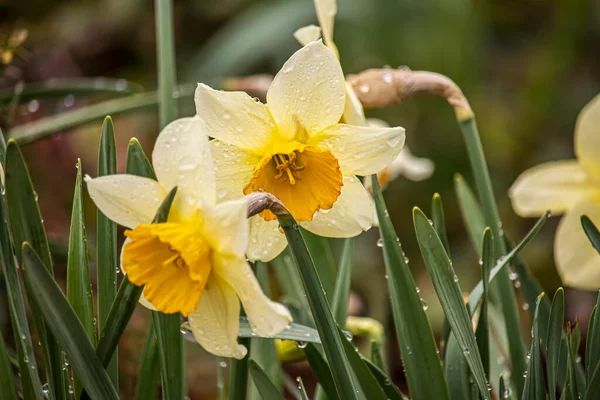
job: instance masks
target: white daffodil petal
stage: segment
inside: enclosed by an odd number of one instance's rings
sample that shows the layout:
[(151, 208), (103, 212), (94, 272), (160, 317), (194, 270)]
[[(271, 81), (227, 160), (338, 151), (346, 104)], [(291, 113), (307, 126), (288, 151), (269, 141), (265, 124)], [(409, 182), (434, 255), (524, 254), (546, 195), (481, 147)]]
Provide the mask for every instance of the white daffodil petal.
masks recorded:
[(243, 193), (244, 188), (250, 181), (255, 166), (260, 163), (261, 158), (243, 151), (232, 145), (227, 144), (218, 140), (212, 140), (210, 143), (211, 152), (215, 166), (215, 170), (217, 189), (217, 197), (218, 201), (223, 201), (237, 199), (245, 195)]
[[(139, 299), (139, 303), (146, 308), (147, 308), (153, 311), (158, 311), (158, 309), (149, 301), (144, 297), (143, 292)], [(125, 245), (132, 241), (131, 240), (130, 238), (126, 238), (122, 246), (120, 254), (120, 269), (124, 276), (128, 275), (126, 271), (123, 267), (123, 251), (125, 247)]]
[(417, 157), (412, 154), (407, 146), (405, 146), (396, 159), (392, 162), (388, 168), (389, 172), (389, 181), (392, 181), (402, 175), (413, 181), (419, 181), (427, 179), (433, 174), (435, 167), (434, 163), (430, 159)]
[(315, 213), (312, 221), (305, 222), (301, 223), (302, 227), (320, 236), (338, 238), (353, 237), (358, 235), (362, 232), (370, 229), (374, 222), (375, 212), (374, 204), (368, 192), (356, 177), (353, 176), (349, 177), (344, 177), (343, 184), (340, 195), (330, 210), (320, 210)]
[(195, 96), (197, 115), (205, 122), (208, 134), (210, 136), (249, 152), (260, 154), (272, 137), (274, 125), (267, 107), (263, 104), (253, 99), (245, 92), (230, 92), (215, 90), (203, 84), (199, 84), (196, 91)]
[(291, 313), (282, 305), (272, 301), (263, 293), (257, 280), (249, 265), (243, 258), (223, 257), (215, 258), (214, 271), (230, 285), (234, 289), (241, 301), (245, 310), (253, 332), (261, 336), (272, 336), (282, 331), (292, 320)]
[(321, 37), (321, 29), (317, 26), (313, 25), (309, 25), (298, 29), (294, 34), (294, 36), (302, 46), (305, 46), (311, 42), (319, 40)]
[(341, 170), (346, 175), (369, 175), (379, 172), (394, 160), (402, 149), (405, 139), (405, 133), (404, 128), (398, 127), (389, 128), (383, 127), (357, 126), (342, 124), (336, 124), (326, 129), (311, 141), (316, 146), (330, 150), (337, 159)]
[(250, 228), (250, 239), (247, 251), (247, 257), (251, 262), (259, 260), (264, 262), (268, 262), (275, 258), (284, 250), (287, 245), (287, 241), (284, 234), (280, 230), (278, 220), (265, 221), (260, 215), (256, 215), (249, 218), (248, 221)]
[(267, 93), (267, 104), (282, 136), (290, 140), (303, 135), (311, 136), (339, 121), (344, 110), (345, 98), (345, 88), (343, 72), (337, 59), (333, 53), (319, 41), (309, 44), (296, 52), (284, 65), (275, 77)]
[(154, 168), (159, 182), (168, 191), (177, 185), (179, 197), (185, 197), (185, 202), (193, 206), (199, 202), (214, 205), (216, 201), (216, 186), (212, 160), (209, 148), (208, 138), (204, 124), (199, 117), (178, 119), (168, 124), (161, 132), (156, 141), (152, 156)]
[(592, 185), (585, 171), (576, 160), (564, 160), (562, 161), (550, 162), (538, 165), (523, 172), (510, 188), (509, 195), (514, 211), (521, 216), (539, 216), (549, 209), (552, 213), (559, 214), (564, 212), (586, 197), (592, 196), (600, 192), (600, 187)]
[(205, 287), (197, 309), (187, 316), (194, 337), (202, 347), (211, 353), (220, 356), (241, 359), (248, 353), (245, 346), (238, 344), (237, 340), (239, 331), (240, 303), (234, 290), (229, 284), (216, 274), (212, 273)]
[(582, 201), (573, 206), (561, 219), (555, 238), (554, 246), (555, 258), (558, 272), (566, 286), (597, 291), (600, 286), (600, 255), (591, 244), (582, 228), (580, 220), (581, 215), (587, 215), (596, 226), (600, 226), (600, 203), (597, 198)]
[(337, 50), (334, 43), (333, 38), (334, 24), (334, 20), (337, 13), (337, 7), (336, 0), (314, 0), (315, 7), (317, 15), (317, 18), (321, 27), (325, 44), (329, 47), (333, 49), (337, 57)]
[(134, 228), (138, 225), (151, 223), (166, 193), (162, 186), (157, 182), (151, 179), (130, 175), (121, 174), (104, 176), (92, 179), (87, 175), (85, 179), (89, 195), (100, 210), (110, 219), (119, 224), (128, 228)]
[(205, 209), (202, 229), (212, 248), (220, 253), (240, 257), (244, 257), (248, 246), (249, 230), (247, 219), (247, 211), (248, 205), (245, 199), (241, 199), (233, 200), (220, 203), (215, 207), (209, 209)]
[(575, 129), (575, 153), (579, 161), (588, 172), (593, 176), (600, 176), (600, 161), (598, 157), (600, 153), (600, 95), (598, 95), (583, 108), (578, 117)]
[(350, 83), (346, 82), (345, 84), (346, 90), (346, 101), (343, 116), (343, 122), (347, 124), (352, 125), (364, 126), (368, 124), (368, 122), (365, 117), (364, 110), (361, 103), (353, 89), (353, 87)]

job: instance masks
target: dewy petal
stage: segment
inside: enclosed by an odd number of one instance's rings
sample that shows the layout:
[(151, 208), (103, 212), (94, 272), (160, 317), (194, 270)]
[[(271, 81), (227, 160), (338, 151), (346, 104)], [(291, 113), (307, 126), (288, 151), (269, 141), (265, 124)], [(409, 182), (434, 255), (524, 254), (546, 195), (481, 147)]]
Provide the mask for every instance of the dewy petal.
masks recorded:
[(209, 136), (217, 139), (251, 153), (261, 154), (271, 139), (274, 127), (268, 108), (263, 104), (253, 99), (245, 92), (228, 92), (215, 90), (203, 84), (199, 84), (196, 91), (195, 96), (197, 115), (205, 122)]
[(558, 272), (562, 279), (564, 285), (581, 289), (597, 291), (600, 286), (600, 255), (594, 248), (583, 231), (580, 220), (581, 215), (587, 215), (596, 226), (600, 226), (600, 202), (598, 198), (582, 200), (575, 205), (561, 218), (554, 243), (555, 261), (557, 265)]
[(211, 140), (210, 146), (215, 168), (217, 192), (217, 198), (219, 202), (229, 200), (237, 199), (244, 196), (243, 190), (250, 180), (255, 166), (260, 163), (261, 157), (256, 156), (241, 150), (236, 147), (217, 140)]
[(403, 127), (383, 127), (357, 126), (342, 124), (336, 124), (326, 129), (310, 142), (316, 146), (330, 150), (339, 162), (340, 168), (345, 175), (369, 175), (379, 172), (394, 160), (402, 149), (405, 139), (405, 132)]
[(239, 330), (240, 303), (234, 290), (230, 285), (216, 274), (212, 274), (205, 288), (197, 309), (188, 316), (190, 327), (195, 338), (202, 347), (211, 353), (220, 356), (241, 359), (247, 354), (247, 349), (237, 342)]
[(167, 193), (160, 184), (152, 179), (123, 174), (104, 176), (93, 179), (87, 176), (85, 180), (87, 184), (88, 193), (98, 208), (110, 219), (119, 224), (128, 228), (135, 228), (137, 225), (151, 223), (157, 210)]
[(301, 223), (302, 227), (320, 236), (337, 238), (354, 237), (367, 230), (373, 225), (375, 213), (374, 205), (368, 192), (355, 176), (344, 177), (344, 179), (341, 193), (331, 210), (322, 210), (315, 213), (312, 221)]
[(202, 228), (206, 239), (210, 244), (213, 249), (220, 253), (239, 257), (243, 257), (248, 246), (249, 230), (247, 219), (247, 211), (248, 205), (245, 199), (227, 201), (205, 210)]
[(344, 110), (345, 100), (345, 88), (343, 72), (335, 55), (319, 41), (309, 44), (296, 52), (284, 65), (275, 77), (267, 94), (267, 104), (281, 135), (285, 138), (291, 140), (298, 135), (307, 134), (309, 137), (338, 122)]
[(317, 26), (313, 25), (309, 25), (298, 29), (294, 34), (294, 36), (302, 46), (305, 46), (311, 42), (319, 40), (321, 37), (321, 29)]
[(208, 138), (204, 124), (199, 117), (178, 119), (168, 124), (161, 132), (156, 141), (152, 156), (154, 168), (159, 182), (167, 191), (171, 190), (174, 186), (178, 187), (178, 197), (184, 198), (184, 202), (192, 206), (199, 202), (214, 205), (216, 201), (216, 189), (213, 165), (208, 142)]
[(287, 245), (287, 241), (285, 236), (280, 230), (278, 220), (266, 221), (258, 214), (248, 219), (250, 230), (250, 239), (247, 251), (247, 257), (251, 262), (259, 260), (264, 262), (268, 262), (275, 258), (284, 250)]
[(383, 188), (392, 181), (396, 179), (400, 176), (404, 176), (413, 181), (420, 181), (428, 178), (433, 174), (435, 167), (434, 163), (429, 159), (414, 156), (406, 145), (395, 160), (386, 168), (378, 173), (379, 182)]
[[(131, 238), (126, 238), (121, 248), (120, 257), (120, 269), (124, 276), (128, 275), (126, 271), (123, 267), (123, 251), (126, 245), (131, 242)], [(139, 303), (146, 308), (147, 308), (153, 311), (158, 311), (158, 309), (149, 301), (144, 297), (143, 292), (139, 299)]]
[[(599, 157), (600, 151), (600, 95), (598, 95), (583, 108), (578, 117), (575, 129), (575, 153), (579, 161), (590, 174), (592, 176), (596, 177), (600, 176), (600, 161)], [(596, 180), (600, 180), (598, 177)]]
[(333, 40), (334, 23), (334, 19), (337, 13), (337, 7), (336, 0), (314, 0), (314, 2), (318, 20), (321, 27), (322, 32), (325, 44), (335, 53), (336, 57), (339, 57), (337, 49)]
[(576, 160), (565, 160), (541, 164), (523, 172), (510, 188), (509, 195), (514, 211), (521, 216), (538, 216), (549, 210), (555, 214), (563, 213), (585, 198), (600, 193), (600, 186), (593, 185), (586, 172)]
[(245, 310), (252, 329), (257, 335), (264, 336), (272, 336), (282, 331), (292, 320), (291, 313), (282, 305), (272, 301), (263, 293), (257, 280), (249, 265), (244, 259), (229, 257), (225, 258), (215, 257), (215, 262), (214, 271), (230, 285), (234, 289), (241, 301)]
[[(364, 114), (364, 110), (360, 101), (354, 91), (352, 84), (346, 81), (345, 85), (346, 91), (346, 101), (343, 115), (342, 122), (347, 124), (352, 125), (364, 126), (368, 124), (366, 118)], [(384, 125), (387, 127), (390, 125)]]

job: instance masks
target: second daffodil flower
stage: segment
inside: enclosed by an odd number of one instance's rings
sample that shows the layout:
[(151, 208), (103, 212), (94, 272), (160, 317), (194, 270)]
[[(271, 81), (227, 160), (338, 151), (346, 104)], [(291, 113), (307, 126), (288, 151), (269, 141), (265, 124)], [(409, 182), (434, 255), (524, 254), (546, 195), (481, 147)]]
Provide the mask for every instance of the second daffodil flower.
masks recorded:
[[(243, 358), (248, 350), (237, 342), (241, 300), (253, 330), (258, 335), (271, 336), (283, 330), (292, 320), (286, 307), (272, 301), (263, 294), (257, 281), (245, 258), (245, 253), (248, 243), (247, 202), (243, 199), (218, 203), (213, 165), (207, 135), (202, 121), (196, 117), (176, 120), (163, 129), (157, 140), (151, 157), (158, 181), (131, 175), (112, 175), (92, 179), (86, 177), (89, 194), (98, 207), (107, 217), (129, 229), (124, 233), (127, 237), (121, 256), (122, 269), (132, 283), (145, 286), (141, 303), (167, 314), (179, 312), (187, 317), (196, 340), (209, 352), (226, 357)], [(176, 185), (178, 189), (166, 223), (151, 224), (156, 211), (168, 192)]]
[[(377, 173), (396, 158), (403, 146), (405, 137), (403, 128), (357, 126), (339, 123), (344, 111), (346, 96), (344, 78), (339, 62), (331, 50), (318, 41), (308, 44), (293, 55), (275, 77), (268, 91), (266, 105), (256, 101), (243, 92), (226, 92), (214, 90), (203, 84), (199, 85), (195, 97), (198, 116), (206, 122), (208, 134), (216, 139), (211, 142), (217, 177), (217, 198), (224, 200), (236, 199), (255, 191), (266, 191), (278, 197), (302, 227), (318, 235), (329, 237), (352, 237), (371, 227), (375, 216), (373, 203), (368, 193), (356, 176)], [(250, 218), (250, 241), (247, 255), (250, 259), (267, 261), (278, 255), (286, 246), (285, 238), (278, 228), (277, 219), (269, 210)]]
[(525, 171), (512, 186), (509, 193), (514, 210), (521, 216), (538, 216), (549, 210), (554, 214), (565, 214), (559, 224), (554, 243), (554, 256), (558, 271), (565, 285), (588, 290), (598, 290), (600, 286), (600, 256), (586, 237), (579, 218), (586, 214), (598, 227), (600, 220), (600, 96), (596, 96), (581, 112), (577, 121), (575, 133), (575, 152), (577, 159), (544, 163)]

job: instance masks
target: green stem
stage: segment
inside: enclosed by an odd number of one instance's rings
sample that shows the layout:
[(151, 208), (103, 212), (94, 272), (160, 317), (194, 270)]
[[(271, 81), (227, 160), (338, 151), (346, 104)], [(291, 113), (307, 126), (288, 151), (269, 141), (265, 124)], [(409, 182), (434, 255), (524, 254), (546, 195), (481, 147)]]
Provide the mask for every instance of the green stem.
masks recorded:
[[(482, 207), (486, 224), (491, 228), (493, 236), (498, 239), (494, 241), (494, 255), (496, 260), (505, 255), (507, 251), (501, 228), (501, 222), (482, 145), (474, 116), (470, 116), (464, 119), (459, 117), (458, 121), (463, 134), (475, 181)], [(518, 393), (522, 393), (524, 381), (523, 375), (526, 369), (526, 348), (520, 330), (520, 325), (516, 297), (507, 270), (503, 269), (498, 275), (496, 282), (492, 285), (501, 301), (502, 308), (506, 323), (506, 327), (512, 366), (511, 376)]]

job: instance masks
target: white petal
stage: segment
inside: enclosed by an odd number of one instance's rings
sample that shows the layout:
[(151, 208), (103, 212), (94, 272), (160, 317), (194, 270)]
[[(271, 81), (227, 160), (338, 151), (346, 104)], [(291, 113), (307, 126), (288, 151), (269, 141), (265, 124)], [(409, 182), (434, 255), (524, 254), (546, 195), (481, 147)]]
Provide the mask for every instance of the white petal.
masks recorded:
[(586, 197), (600, 193), (600, 186), (593, 185), (585, 171), (575, 160), (565, 160), (541, 164), (523, 172), (510, 188), (509, 193), (513, 208), (519, 216), (539, 216), (549, 209), (552, 213), (559, 214), (564, 212)]
[(247, 258), (251, 261), (255, 261), (259, 260), (265, 262), (271, 261), (283, 251), (287, 245), (287, 241), (284, 234), (280, 230), (278, 220), (266, 221), (259, 215), (255, 215), (248, 220), (250, 228), (250, 240), (247, 252)]
[(236, 147), (217, 140), (210, 141), (211, 150), (215, 166), (215, 170), (217, 189), (217, 197), (218, 201), (223, 201), (237, 199), (244, 196), (243, 189), (249, 182), (255, 166), (260, 163), (261, 158), (241, 150)]
[(330, 210), (321, 210), (316, 212), (312, 221), (301, 223), (302, 227), (320, 236), (338, 238), (353, 237), (371, 228), (374, 222), (375, 210), (371, 197), (367, 191), (357, 178), (353, 176), (349, 177), (344, 176), (342, 190), (340, 195)]
[(292, 320), (290, 313), (283, 305), (272, 301), (263, 293), (257, 280), (249, 265), (244, 259), (228, 257), (228, 258), (215, 258), (214, 271), (228, 283), (232, 286), (241, 301), (245, 310), (252, 329), (257, 334), (263, 336), (272, 336), (282, 331)]
[(364, 126), (368, 124), (368, 122), (364, 114), (364, 110), (361, 103), (353, 89), (353, 85), (348, 82), (345, 83), (346, 91), (346, 101), (343, 116), (343, 122), (347, 124), (352, 125)]
[(317, 15), (317, 18), (321, 27), (325, 44), (332, 49), (337, 57), (337, 50), (333, 41), (334, 19), (337, 13), (337, 7), (336, 0), (314, 0), (315, 7)]
[(87, 184), (88, 193), (98, 208), (110, 219), (127, 228), (134, 228), (138, 225), (151, 223), (166, 193), (162, 186), (152, 179), (123, 174), (104, 176), (92, 179), (86, 175), (85, 180)]
[(245, 255), (248, 246), (249, 230), (247, 218), (247, 210), (248, 206), (246, 200), (242, 198), (221, 203), (214, 207), (204, 209), (204, 219), (202, 228), (212, 248), (223, 254), (241, 257)]
[[(149, 301), (144, 297), (144, 296), (142, 292), (139, 299), (139, 303), (146, 308), (147, 308), (153, 311), (158, 311), (158, 309)], [(126, 238), (122, 246), (120, 254), (120, 269), (124, 276), (128, 275), (127, 274), (127, 273), (123, 267), (123, 251), (127, 243), (131, 242), (131, 238)]]
[(310, 142), (319, 147), (329, 149), (339, 161), (341, 171), (346, 175), (369, 175), (379, 172), (394, 160), (402, 149), (405, 139), (405, 132), (403, 127), (394, 127), (390, 128), (384, 127), (357, 126), (342, 124), (336, 124), (326, 129)]
[(178, 187), (178, 197), (184, 198), (184, 203), (192, 205), (197, 202), (209, 204), (215, 204), (216, 198), (216, 189), (213, 165), (208, 142), (208, 138), (204, 124), (199, 117), (177, 119), (167, 125), (161, 132), (158, 137), (152, 154), (153, 164), (158, 180), (167, 191), (176, 186)]
[(598, 156), (600, 153), (600, 95), (598, 95), (583, 108), (578, 117), (575, 129), (575, 153), (579, 161), (591, 176), (600, 176), (600, 160)]
[(213, 273), (206, 284), (197, 310), (187, 316), (193, 335), (200, 345), (210, 353), (220, 356), (241, 359), (247, 354), (247, 349), (237, 342), (239, 330), (240, 303), (234, 290), (228, 283)]
[(580, 219), (581, 215), (587, 215), (596, 226), (600, 226), (600, 202), (590, 199), (579, 202), (562, 217), (556, 234), (554, 246), (556, 265), (564, 285), (581, 289), (597, 291), (600, 287), (600, 255), (589, 241), (581, 225)]
[(405, 146), (398, 156), (390, 165), (387, 169), (389, 174), (389, 181), (392, 181), (401, 175), (413, 181), (419, 181), (427, 179), (432, 175), (435, 167), (432, 160), (425, 158), (417, 157), (412, 154), (407, 146)]
[(209, 136), (244, 150), (261, 154), (266, 146), (270, 141), (274, 130), (274, 125), (267, 107), (263, 104), (253, 99), (245, 92), (228, 92), (215, 90), (203, 84), (199, 84), (195, 96), (197, 115), (205, 122)]
[(282, 136), (290, 140), (297, 136), (302, 137), (305, 133), (310, 137), (327, 127), (337, 123), (340, 119), (344, 110), (345, 98), (345, 88), (343, 72), (337, 59), (333, 53), (319, 41), (309, 44), (296, 52), (284, 65), (275, 77), (267, 94), (267, 104)]
[(294, 36), (302, 46), (305, 46), (311, 42), (319, 40), (321, 37), (321, 29), (317, 26), (313, 25), (309, 25), (298, 29), (294, 34)]

